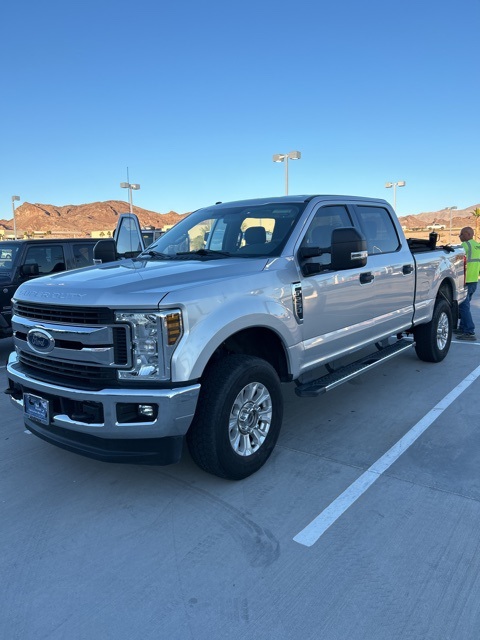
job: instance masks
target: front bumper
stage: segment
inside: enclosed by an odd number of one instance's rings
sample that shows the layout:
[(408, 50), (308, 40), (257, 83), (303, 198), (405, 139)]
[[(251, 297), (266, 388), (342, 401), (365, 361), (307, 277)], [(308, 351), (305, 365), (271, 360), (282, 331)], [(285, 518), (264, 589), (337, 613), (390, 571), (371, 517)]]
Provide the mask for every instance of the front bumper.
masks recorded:
[[(10, 356), (7, 369), (11, 402), (23, 411), (23, 392), (31, 393), (50, 400), (51, 407), (49, 424), (45, 425), (24, 414), (25, 425), (28, 429), (45, 440), (63, 448), (91, 457), (108, 461), (120, 461), (140, 463), (163, 464), (178, 461), (181, 455), (183, 439), (193, 419), (200, 390), (200, 384), (168, 389), (104, 389), (100, 391), (78, 390), (36, 380), (23, 371), (14, 351)], [(158, 406), (157, 417), (149, 422), (117, 422), (117, 405), (125, 402)], [(103, 418), (101, 422), (85, 422), (62, 410), (74, 402), (101, 404)]]
[(91, 458), (106, 462), (138, 464), (164, 465), (173, 464), (180, 461), (182, 455), (184, 438), (180, 436), (174, 436), (151, 439), (147, 438), (122, 440), (116, 439), (105, 439), (87, 434), (50, 426), (45, 426), (33, 420), (25, 418), (25, 426), (35, 435), (48, 442), (66, 450)]

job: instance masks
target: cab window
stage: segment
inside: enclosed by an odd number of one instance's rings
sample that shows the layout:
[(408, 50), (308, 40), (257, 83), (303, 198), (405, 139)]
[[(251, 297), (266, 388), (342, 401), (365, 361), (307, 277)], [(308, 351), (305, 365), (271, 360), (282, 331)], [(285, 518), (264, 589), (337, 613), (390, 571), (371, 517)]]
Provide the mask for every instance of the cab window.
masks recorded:
[(400, 246), (400, 241), (395, 226), (387, 209), (383, 207), (371, 206), (357, 206), (356, 210), (360, 220), (360, 223), (367, 239), (367, 246), (369, 255), (393, 252), (398, 250)]
[(44, 245), (40, 246), (32, 246), (27, 249), (25, 260), (25, 265), (34, 264), (38, 264), (39, 275), (45, 275), (62, 271), (66, 269), (63, 247), (60, 245)]
[(76, 243), (72, 246), (75, 265), (76, 268), (79, 268), (93, 265), (93, 250), (94, 246), (92, 243), (84, 244), (80, 243)]
[(319, 264), (328, 267), (331, 261), (331, 257), (330, 252), (332, 231), (337, 228), (344, 227), (352, 227), (352, 222), (346, 207), (342, 205), (333, 205), (319, 208), (306, 233), (301, 246), (304, 247), (318, 247), (325, 250), (325, 253), (320, 256), (311, 259), (311, 262)]

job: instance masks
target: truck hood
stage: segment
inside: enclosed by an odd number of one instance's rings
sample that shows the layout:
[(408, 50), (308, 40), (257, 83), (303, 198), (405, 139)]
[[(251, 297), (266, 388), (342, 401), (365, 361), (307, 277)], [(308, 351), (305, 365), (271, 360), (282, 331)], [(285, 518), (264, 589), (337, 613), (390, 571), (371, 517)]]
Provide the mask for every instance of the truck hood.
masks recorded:
[(184, 261), (126, 260), (33, 279), (21, 285), (16, 292), (15, 299), (30, 302), (76, 306), (84, 304), (114, 308), (154, 308), (169, 293), (188, 288), (197, 288), (202, 285), (226, 279), (230, 280), (236, 276), (247, 276), (263, 270), (268, 262), (268, 258), (229, 258), (205, 261), (193, 260)]

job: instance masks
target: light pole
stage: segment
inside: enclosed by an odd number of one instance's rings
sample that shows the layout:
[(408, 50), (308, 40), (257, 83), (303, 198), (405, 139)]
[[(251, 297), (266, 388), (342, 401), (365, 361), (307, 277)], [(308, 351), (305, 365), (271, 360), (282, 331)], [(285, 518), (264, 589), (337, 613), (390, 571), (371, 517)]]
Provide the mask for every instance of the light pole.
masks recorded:
[(129, 197), (130, 213), (133, 213), (133, 205), (132, 194), (132, 190), (139, 190), (141, 185), (137, 184), (132, 184), (128, 182), (122, 182), (121, 184), (120, 182), (120, 187), (129, 189)]
[(285, 195), (288, 195), (288, 161), (289, 159), (293, 160), (297, 160), (301, 158), (301, 151), (293, 151), (286, 154), (273, 154), (273, 162), (285, 162)]
[(14, 234), (14, 238), (16, 241), (17, 237), (16, 218), (15, 205), (15, 201), (19, 201), (20, 197), (18, 195), (14, 195), (13, 197), (12, 195), (12, 206), (13, 214)]
[(394, 209), (396, 212), (396, 188), (399, 187), (403, 187), (407, 184), (406, 183), (405, 181), (400, 181), (396, 182), (386, 182), (385, 185), (386, 188), (390, 188), (393, 187), (394, 191)]
[(457, 209), (457, 206), (453, 206), (449, 207), (446, 207), (446, 210), (449, 211), (449, 241), (451, 244), (452, 238), (452, 211)]

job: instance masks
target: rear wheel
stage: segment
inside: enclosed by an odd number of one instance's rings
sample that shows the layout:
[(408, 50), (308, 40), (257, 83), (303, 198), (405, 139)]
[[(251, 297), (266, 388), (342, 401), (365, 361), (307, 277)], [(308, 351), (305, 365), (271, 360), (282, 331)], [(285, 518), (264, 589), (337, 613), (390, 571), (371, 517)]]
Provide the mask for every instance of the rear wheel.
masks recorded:
[(414, 330), (415, 347), (417, 355), (421, 360), (429, 362), (439, 362), (443, 360), (449, 351), (452, 333), (452, 310), (446, 299), (439, 299), (435, 306), (432, 319), (429, 323), (417, 326)]
[(283, 414), (283, 401), (280, 383), (277, 373), (269, 363), (259, 358), (246, 355), (230, 355), (211, 366), (202, 383), (202, 389), (194, 419), (187, 435), (187, 443), (193, 460), (206, 471), (218, 476), (235, 480), (245, 478), (261, 468), (272, 452), (279, 435)]

